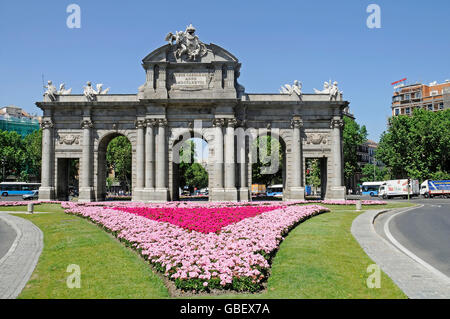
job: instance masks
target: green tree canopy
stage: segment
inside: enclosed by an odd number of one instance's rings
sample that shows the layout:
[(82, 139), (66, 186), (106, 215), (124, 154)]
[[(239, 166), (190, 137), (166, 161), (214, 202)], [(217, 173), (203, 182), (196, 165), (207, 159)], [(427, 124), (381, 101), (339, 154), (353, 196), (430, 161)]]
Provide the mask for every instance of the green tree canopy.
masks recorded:
[[(284, 144), (276, 139), (269, 136), (259, 136), (253, 143), (253, 147), (256, 147), (257, 153), (257, 161), (252, 166), (252, 179), (253, 183), (258, 184), (266, 185), (277, 184), (283, 184), (283, 155), (285, 151)], [(274, 173), (270, 171), (272, 167), (271, 168), (271, 163), (272, 164), (270, 155), (273, 149), (271, 148), (278, 149), (278, 170)]]
[(449, 175), (450, 169), (450, 110), (446, 110), (437, 112), (432, 112), (422, 109), (415, 109), (412, 116), (397, 116), (389, 119), (388, 130), (382, 134), (376, 156), (380, 160), (388, 167), (392, 174), (393, 178), (409, 178), (424, 180), (440, 176), (444, 177)]
[(180, 148), (179, 179), (179, 183), (181, 187), (187, 186), (191, 191), (195, 188), (199, 189), (204, 188), (208, 186), (208, 174), (206, 170), (200, 163), (196, 163), (195, 160), (197, 156), (195, 149), (195, 145), (194, 140), (190, 139)]
[(131, 173), (132, 151), (132, 147), (130, 141), (124, 136), (118, 136), (111, 140), (107, 148), (106, 158), (108, 167), (113, 169), (116, 177), (121, 183), (126, 185), (128, 189), (131, 189)]
[(365, 126), (360, 126), (356, 121), (349, 117), (344, 116), (343, 143), (344, 165), (344, 174), (346, 180), (351, 179), (356, 172), (360, 172), (360, 168), (358, 164), (357, 149), (361, 145), (367, 141), (367, 130)]

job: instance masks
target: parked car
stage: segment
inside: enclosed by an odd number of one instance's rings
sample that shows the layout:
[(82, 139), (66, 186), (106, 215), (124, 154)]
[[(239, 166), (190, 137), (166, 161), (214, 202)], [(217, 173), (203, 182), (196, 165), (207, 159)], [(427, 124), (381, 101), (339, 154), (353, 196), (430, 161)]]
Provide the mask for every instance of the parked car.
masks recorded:
[(33, 190), (30, 194), (26, 194), (22, 195), (22, 196), (24, 200), (29, 200), (38, 199), (39, 197), (39, 191), (37, 190)]

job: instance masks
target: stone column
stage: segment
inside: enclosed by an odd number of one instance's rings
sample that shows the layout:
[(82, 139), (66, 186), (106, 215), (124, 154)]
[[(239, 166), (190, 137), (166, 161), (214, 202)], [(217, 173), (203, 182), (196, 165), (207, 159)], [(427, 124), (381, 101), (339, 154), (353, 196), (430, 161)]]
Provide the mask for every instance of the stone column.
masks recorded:
[(156, 166), (155, 170), (156, 178), (156, 185), (154, 197), (155, 201), (168, 201), (168, 191), (167, 182), (168, 178), (167, 151), (167, 144), (166, 135), (167, 119), (157, 119), (157, 126), (158, 124), (156, 139)]
[(79, 201), (84, 202), (88, 202), (93, 201), (94, 197), (92, 182), (92, 170), (93, 172), (92, 157), (93, 153), (91, 147), (91, 132), (93, 125), (92, 121), (86, 117), (81, 123), (81, 127), (83, 130), (82, 160), (81, 163), (80, 178)]
[(248, 175), (247, 177), (248, 170), (247, 155), (249, 150), (247, 148), (246, 141), (245, 128), (245, 124), (241, 123), (242, 127), (237, 130), (242, 129), (242, 136), (237, 135), (238, 141), (237, 148), (238, 154), (239, 176), (239, 201), (249, 201), (250, 198), (248, 186)]
[(146, 119), (146, 126), (145, 149), (145, 192), (153, 192), (155, 185), (155, 150), (154, 129), (155, 121), (151, 119)]
[(286, 173), (291, 176), (291, 187), (289, 193), (290, 200), (300, 200), (304, 199), (304, 187), (302, 187), (302, 150), (301, 129), (303, 126), (303, 122), (300, 116), (294, 116), (291, 121), (292, 135), (292, 147), (291, 168), (291, 172)]
[(136, 185), (133, 192), (133, 200), (138, 201), (142, 199), (142, 194), (145, 184), (145, 137), (144, 133), (145, 129), (145, 120), (136, 120), (135, 125), (137, 130), (136, 153)]
[(52, 137), (53, 129), (53, 123), (51, 119), (44, 119), (41, 124), (42, 132), (42, 160), (41, 185), (39, 189), (39, 200), (55, 200), (55, 194), (53, 180), (52, 175), (54, 159), (54, 154)]
[(224, 200), (224, 174), (223, 170), (224, 158), (223, 128), (225, 125), (225, 120), (221, 118), (213, 119), (214, 133), (214, 152), (213, 165), (212, 169), (214, 173), (214, 180), (212, 185), (213, 187), (209, 192), (209, 196), (211, 201), (219, 201)]
[(234, 128), (237, 123), (236, 119), (228, 119), (227, 122), (224, 147), (225, 151), (224, 157), (225, 159), (225, 200), (230, 201), (236, 201), (237, 199), (236, 179), (235, 160), (235, 149), (234, 132)]
[(334, 117), (331, 121), (330, 126), (331, 130), (332, 150), (332, 161), (331, 163), (332, 171), (327, 173), (329, 177), (330, 175), (331, 182), (326, 193), (326, 199), (345, 199), (345, 188), (343, 184), (343, 161), (342, 138), (342, 129), (344, 124), (343, 120), (339, 117)]

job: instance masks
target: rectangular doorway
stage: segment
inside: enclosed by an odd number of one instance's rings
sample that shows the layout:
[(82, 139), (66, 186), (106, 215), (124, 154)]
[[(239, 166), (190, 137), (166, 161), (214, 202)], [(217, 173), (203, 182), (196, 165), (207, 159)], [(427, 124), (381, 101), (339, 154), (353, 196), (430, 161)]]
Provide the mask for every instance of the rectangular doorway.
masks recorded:
[(327, 160), (326, 156), (321, 158), (305, 158), (305, 170), (304, 174), (305, 180), (305, 198), (317, 200), (324, 199), (326, 195), (327, 183)]
[(56, 188), (56, 195), (57, 199), (62, 201), (66, 201), (78, 198), (79, 192), (79, 158), (58, 158), (57, 161)]

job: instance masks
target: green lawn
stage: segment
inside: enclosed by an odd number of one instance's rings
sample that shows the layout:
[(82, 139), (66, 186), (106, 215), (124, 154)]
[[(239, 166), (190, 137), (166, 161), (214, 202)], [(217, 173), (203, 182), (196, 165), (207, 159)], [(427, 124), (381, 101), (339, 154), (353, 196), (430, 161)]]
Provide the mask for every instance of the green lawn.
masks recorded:
[[(113, 237), (95, 225), (79, 217), (64, 214), (58, 204), (47, 207), (38, 205), (35, 210), (60, 211), (55, 213), (30, 215), (17, 214), (16, 216), (28, 219), (38, 226), (44, 232), (44, 249), (37, 266), (25, 288), (18, 298), (167, 298), (169, 294), (160, 276), (155, 274), (146, 262), (133, 251), (125, 247)], [(66, 272), (67, 267), (72, 264), (80, 265), (81, 274), (81, 288), (68, 289), (66, 282), (67, 278), (71, 273)]]
[[(38, 265), (20, 298), (165, 298), (170, 296), (161, 278), (153, 272), (151, 267), (141, 258), (98, 227), (84, 219), (70, 215), (65, 215), (59, 205), (46, 204), (35, 206), (36, 211), (50, 211), (54, 213), (35, 215), (17, 215), (35, 223), (44, 233), (44, 250), (40, 258)], [(407, 298), (383, 272), (380, 289), (370, 289), (366, 287), (367, 268), (372, 262), (349, 232), (352, 222), (360, 212), (355, 212), (355, 206), (338, 206), (324, 205), (332, 209), (332, 213), (328, 213), (317, 216), (301, 224), (288, 235), (273, 261), (271, 274), (267, 284), (269, 289), (259, 294), (230, 294), (205, 297), (218, 298), (385, 298)], [(81, 269), (81, 289), (69, 289), (66, 285), (67, 274), (66, 269), (69, 264), (78, 264)], [(371, 206), (370, 209), (394, 208), (410, 206), (406, 203), (395, 203), (378, 207)], [(23, 211), (25, 207), (5, 207), (0, 210)], [(204, 294), (198, 298), (205, 298)]]

